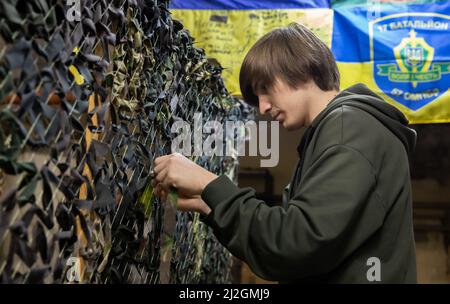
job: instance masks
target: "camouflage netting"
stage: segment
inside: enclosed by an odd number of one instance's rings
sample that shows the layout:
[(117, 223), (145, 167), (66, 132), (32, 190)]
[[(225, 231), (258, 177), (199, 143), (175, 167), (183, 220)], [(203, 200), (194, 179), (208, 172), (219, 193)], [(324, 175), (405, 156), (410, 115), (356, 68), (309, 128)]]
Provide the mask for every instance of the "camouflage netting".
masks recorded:
[[(194, 113), (201, 112), (204, 120), (245, 120), (251, 114), (248, 108), (227, 93), (221, 78), (221, 67), (207, 60), (203, 51), (193, 46), (193, 40), (179, 22), (171, 19), (167, 1), (145, 0), (81, 1), (80, 22), (67, 17), (77, 17), (65, 0), (2, 0), (0, 4), (0, 250), (0, 282), (20, 282), (153, 283), (165, 282), (186, 283), (216, 283), (229, 282), (231, 256), (216, 240), (209, 228), (199, 221), (198, 214), (176, 212), (172, 206), (153, 197), (148, 176), (155, 157), (170, 153), (172, 138), (171, 127), (174, 121), (181, 120), (193, 123)], [(197, 156), (192, 159), (215, 173), (236, 177), (237, 157), (211, 157)]]

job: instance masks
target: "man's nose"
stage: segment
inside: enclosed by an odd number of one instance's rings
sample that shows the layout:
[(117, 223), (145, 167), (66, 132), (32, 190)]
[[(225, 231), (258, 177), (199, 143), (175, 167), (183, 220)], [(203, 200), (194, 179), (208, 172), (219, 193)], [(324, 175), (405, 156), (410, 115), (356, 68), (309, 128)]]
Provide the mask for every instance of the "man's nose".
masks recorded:
[(270, 102), (269, 102), (264, 98), (259, 98), (259, 106), (260, 114), (262, 115), (270, 111), (271, 110), (271, 106)]

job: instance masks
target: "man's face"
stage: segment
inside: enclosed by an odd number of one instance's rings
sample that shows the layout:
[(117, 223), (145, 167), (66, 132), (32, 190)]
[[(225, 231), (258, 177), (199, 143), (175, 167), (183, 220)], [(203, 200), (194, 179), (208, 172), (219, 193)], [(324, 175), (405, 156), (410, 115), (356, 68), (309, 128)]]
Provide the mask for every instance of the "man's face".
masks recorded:
[(315, 82), (311, 81), (299, 85), (297, 89), (290, 88), (287, 84), (282, 81), (278, 80), (272, 89), (266, 92), (257, 95), (259, 100), (259, 109), (261, 114), (269, 113), (273, 119), (277, 120), (281, 123), (283, 127), (289, 130), (294, 130), (299, 129), (306, 125), (306, 121), (309, 110), (309, 106)]

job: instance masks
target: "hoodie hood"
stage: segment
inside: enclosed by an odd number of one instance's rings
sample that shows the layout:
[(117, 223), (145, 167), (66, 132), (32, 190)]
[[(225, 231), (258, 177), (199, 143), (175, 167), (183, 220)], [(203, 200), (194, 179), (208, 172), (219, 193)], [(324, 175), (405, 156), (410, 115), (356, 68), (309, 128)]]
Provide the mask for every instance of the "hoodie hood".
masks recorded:
[(408, 121), (402, 112), (393, 106), (386, 102), (379, 96), (373, 92), (363, 84), (356, 84), (339, 93), (328, 105), (314, 120), (311, 126), (315, 128), (322, 119), (329, 113), (335, 109), (343, 105), (354, 106), (369, 113), (377, 119), (397, 137), (400, 139), (409, 155), (413, 152), (416, 144), (416, 132), (412, 129), (408, 127)]

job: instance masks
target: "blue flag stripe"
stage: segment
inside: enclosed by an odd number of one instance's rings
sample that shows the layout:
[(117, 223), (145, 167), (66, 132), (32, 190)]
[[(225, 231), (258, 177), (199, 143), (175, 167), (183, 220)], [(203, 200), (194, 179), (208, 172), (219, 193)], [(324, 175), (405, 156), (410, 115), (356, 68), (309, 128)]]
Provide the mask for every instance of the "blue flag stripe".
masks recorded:
[(281, 0), (277, 1), (269, 0), (172, 0), (170, 4), (170, 9), (206, 10), (240, 10), (263, 9), (289, 9), (318, 8), (330, 8), (330, 0)]

